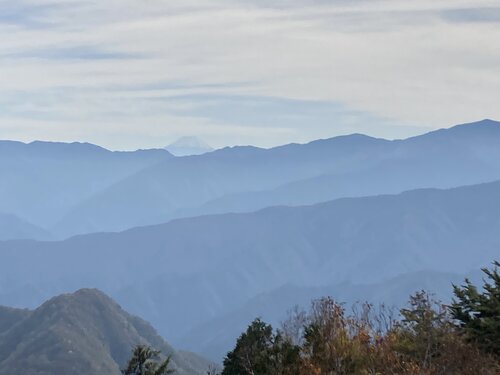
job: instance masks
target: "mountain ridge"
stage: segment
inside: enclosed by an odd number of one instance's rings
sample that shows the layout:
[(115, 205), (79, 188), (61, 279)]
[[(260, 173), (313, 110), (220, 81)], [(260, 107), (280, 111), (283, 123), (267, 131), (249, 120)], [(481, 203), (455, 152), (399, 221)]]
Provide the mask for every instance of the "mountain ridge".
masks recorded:
[[(448, 188), (500, 179), (500, 122), (487, 121), (450, 128), (443, 133), (427, 133), (419, 137), (392, 141), (356, 134), (315, 141), (305, 144), (293, 144), (266, 149), (245, 146), (221, 149), (204, 155), (175, 159), (148, 168), (126, 178), (74, 208), (53, 230), (62, 236), (95, 231), (120, 231), (128, 228), (164, 222), (177, 218), (229, 212), (251, 212), (267, 206), (311, 204), (348, 196), (362, 196), (388, 193), (394, 194), (411, 189), (429, 187)], [(469, 132), (476, 133), (476, 129), (492, 127), (495, 136), (480, 134), (476, 137), (454, 137), (455, 133)]]
[(30, 223), (12, 214), (0, 213), (0, 240), (30, 239), (39, 240), (48, 240), (52, 238), (52, 235), (46, 230), (40, 227)]
[[(25, 316), (0, 335), (0, 374), (61, 375), (69, 373), (86, 375), (92, 373), (121, 374), (120, 368), (124, 366), (134, 345), (141, 344), (150, 345), (162, 351), (164, 355), (172, 355), (172, 361), (177, 373), (185, 375), (202, 375), (207, 365), (197, 369), (185, 360), (190, 356), (185, 353), (179, 354), (159, 337), (148, 323), (126, 312), (105, 294), (96, 289), (81, 289), (73, 293), (68, 293), (51, 298), (36, 309), (30, 312), (26, 312)], [(204, 362), (193, 355), (193, 363)], [(0, 323), (6, 318), (0, 309)]]
[[(446, 190), (424, 189), (396, 195), (386, 195), (358, 198), (345, 198), (303, 207), (273, 207), (251, 213), (225, 214), (179, 219), (164, 224), (132, 229), (119, 233), (102, 233), (78, 236), (64, 241), (53, 242), (20, 241), (0, 242), (4, 262), (0, 264), (0, 303), (26, 307), (47, 296), (83, 286), (95, 286), (110, 294), (133, 313), (143, 316), (156, 325), (162, 334), (174, 340), (184, 335), (190, 327), (234, 309), (259, 293), (290, 283), (305, 286), (333, 285), (346, 281), (372, 283), (401, 274), (423, 270), (462, 273), (486, 266), (497, 256), (500, 245), (500, 181)], [(473, 260), (464, 261), (472, 248), (477, 250)], [(15, 277), (20, 268), (26, 276), (22, 281)], [(23, 292), (29, 285), (36, 286), (36, 292)], [(19, 294), (27, 295), (23, 301), (16, 298)], [(169, 301), (177, 301), (175, 310)], [(138, 274), (137, 269), (149, 270)], [(108, 276), (112, 268), (113, 276)]]
[(0, 182), (0, 212), (12, 213), (45, 230), (60, 239), (80, 234), (103, 231), (119, 231), (129, 228), (165, 222), (175, 218), (225, 212), (251, 212), (267, 206), (311, 204), (347, 196), (357, 196), (392, 193), (423, 187), (445, 188), (500, 179), (500, 123), (492, 120), (484, 120), (475, 123), (465, 124), (402, 140), (387, 140), (360, 134), (353, 134), (312, 141), (304, 144), (289, 144), (266, 149), (249, 146), (228, 147), (202, 155), (176, 158), (164, 150), (110, 151), (92, 144), (35, 141), (28, 144), (14, 141), (0, 141), (0, 169), (4, 173)]
[(52, 222), (57, 220), (75, 205), (120, 180), (148, 166), (174, 157), (166, 151), (159, 150), (128, 152), (113, 152), (91, 144), (36, 142), (29, 144), (8, 141), (4, 142), (0, 141), (0, 170), (2, 174), (0, 181), (0, 211), (18, 216), (33, 224), (51, 232)]

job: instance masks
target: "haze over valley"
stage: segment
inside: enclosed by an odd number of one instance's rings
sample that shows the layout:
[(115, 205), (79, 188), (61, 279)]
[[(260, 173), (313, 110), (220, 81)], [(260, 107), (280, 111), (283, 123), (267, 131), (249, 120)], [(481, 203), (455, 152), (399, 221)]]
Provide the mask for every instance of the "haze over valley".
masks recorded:
[(0, 375), (500, 375), (500, 2), (488, 0), (209, 0), (0, 0)]
[[(271, 149), (248, 147), (227, 148), (197, 156), (175, 157), (162, 150), (146, 150), (129, 153), (114, 153), (88, 144), (0, 144), (16, 151), (16, 158), (3, 157), (4, 166), (17, 162), (12, 176), (3, 180), (3, 199), (11, 204), (0, 246), (3, 261), (0, 265), (0, 301), (9, 306), (34, 308), (54, 295), (86, 287), (100, 288), (131, 312), (148, 320), (175, 345), (219, 361), (248, 321), (248, 310), (255, 316), (268, 315), (273, 322), (279, 322), (286, 310), (298, 304), (303, 306), (316, 297), (327, 294), (351, 303), (362, 300), (391, 303), (400, 307), (413, 290), (430, 289), (446, 301), (451, 298), (449, 285), (473, 274), (497, 257), (500, 241), (500, 123), (486, 120), (403, 140), (389, 141), (356, 135), (320, 140), (303, 145), (293, 144)], [(46, 192), (58, 187), (59, 218), (53, 210), (43, 217)], [(71, 172), (78, 175), (57, 186), (54, 176), (63, 176), (66, 167), (73, 169), (77, 163), (83, 166)], [(6, 194), (23, 194), (32, 199), (29, 211)], [(19, 218), (27, 216), (36, 223), (51, 222), (56, 224), (44, 229)], [(40, 171), (53, 171), (35, 184), (24, 184), (27, 179), (35, 180)], [(232, 321), (233, 328), (221, 327), (220, 321)], [(66, 191), (71, 199), (60, 199)]]

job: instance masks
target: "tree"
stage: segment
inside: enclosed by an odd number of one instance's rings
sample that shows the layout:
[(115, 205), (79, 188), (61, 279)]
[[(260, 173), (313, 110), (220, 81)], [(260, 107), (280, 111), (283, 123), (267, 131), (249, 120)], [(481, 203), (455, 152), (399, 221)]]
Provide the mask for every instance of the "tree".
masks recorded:
[(365, 323), (346, 315), (343, 305), (328, 297), (313, 301), (308, 323), (304, 330), (304, 339), (303, 350), (306, 373), (317, 374), (354, 375), (361, 374), (366, 366), (366, 350), (369, 346), (370, 336)]
[(445, 305), (440, 302), (433, 299), (433, 297), (423, 290), (410, 296), (409, 307), (399, 310), (403, 319), (397, 325), (394, 331), (396, 335), (395, 350), (404, 356), (406, 362), (410, 361), (423, 371), (432, 371), (440, 363), (448, 348), (456, 345), (452, 343), (455, 329), (448, 311)]
[(465, 279), (465, 285), (459, 286), (454, 286), (454, 293), (456, 298), (451, 307), (452, 317), (457, 320), (465, 332), (465, 335), (468, 341), (473, 343), (487, 353), (491, 353), (500, 357), (500, 277), (499, 270), (500, 264), (497, 260), (493, 263), (494, 267), (492, 270), (485, 268), (481, 269), (487, 277), (481, 291), (467, 279)]
[(215, 364), (210, 364), (207, 370), (206, 375), (220, 375), (221, 373), (218, 367), (219, 366), (213, 365)]
[(224, 361), (224, 368), (221, 375), (297, 375), (298, 361), (300, 357), (300, 349), (279, 332), (275, 334), (271, 325), (265, 323), (259, 319), (255, 319), (250, 325), (245, 332), (238, 339), (234, 350), (228, 353)]
[(171, 356), (168, 356), (162, 363), (158, 363), (160, 351), (155, 350), (148, 346), (142, 345), (137, 345), (132, 351), (131, 357), (128, 362), (127, 367), (121, 372), (125, 375), (164, 375), (174, 373), (174, 369), (168, 369), (171, 361)]
[(224, 369), (221, 375), (243, 375), (266, 374), (270, 368), (268, 352), (273, 343), (273, 331), (272, 326), (265, 323), (258, 318), (250, 324), (245, 333), (240, 336), (233, 351), (229, 352), (224, 360)]
[(500, 342), (499, 310), (500, 288), (499, 262), (495, 262), (494, 270), (483, 270), (489, 279), (481, 292), (467, 280), (462, 288), (454, 287), (458, 301), (454, 301), (453, 306), (446, 306), (424, 291), (411, 295), (408, 307), (400, 310), (400, 318), (395, 318), (392, 312), (383, 306), (376, 310), (368, 303), (353, 307), (353, 314), (347, 314), (343, 306), (328, 297), (314, 301), (309, 312), (295, 311), (283, 325), (283, 329), (274, 333), (273, 328), (257, 318), (238, 339), (235, 349), (226, 356), (222, 375), (371, 375), (377, 374), (396, 375), (500, 375), (500, 358), (497, 353)]

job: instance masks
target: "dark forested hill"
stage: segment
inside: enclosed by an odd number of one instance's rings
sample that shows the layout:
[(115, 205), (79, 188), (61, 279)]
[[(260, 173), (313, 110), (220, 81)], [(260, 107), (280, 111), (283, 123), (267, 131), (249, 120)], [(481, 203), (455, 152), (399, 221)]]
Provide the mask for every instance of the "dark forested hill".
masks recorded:
[(121, 374), (120, 370), (129, 358), (132, 347), (139, 344), (149, 345), (160, 350), (166, 355), (171, 355), (177, 373), (187, 375), (200, 375), (205, 373), (209, 363), (192, 354), (177, 352), (160, 337), (148, 323), (127, 313), (108, 297), (97, 290), (84, 289), (71, 294), (62, 295), (51, 299), (33, 311), (17, 310), (0, 308), (0, 375), (62, 375), (67, 374), (78, 375), (101, 374), (117, 375)]
[(2, 306), (0, 306), (0, 334), (1, 334), (9, 329), (29, 315), (30, 315), (31, 311), (27, 309), (21, 309), (13, 308)]

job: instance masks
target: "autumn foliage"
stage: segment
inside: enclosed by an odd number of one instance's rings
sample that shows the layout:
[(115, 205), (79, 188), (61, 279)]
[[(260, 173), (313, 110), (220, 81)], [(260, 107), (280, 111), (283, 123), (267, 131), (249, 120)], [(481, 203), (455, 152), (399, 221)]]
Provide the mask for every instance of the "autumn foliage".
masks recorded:
[[(491, 375), (500, 374), (500, 359), (497, 354), (499, 332), (491, 333), (491, 321), (488, 326), (487, 347), (476, 336), (471, 340), (471, 332), (467, 325), (474, 315), (467, 315), (466, 323), (457, 319), (458, 301), (451, 307), (434, 300), (431, 295), (422, 291), (411, 296), (408, 307), (397, 312), (382, 306), (376, 308), (369, 304), (357, 305), (349, 311), (331, 298), (324, 298), (314, 301), (309, 311), (294, 311), (277, 332), (271, 326), (258, 319), (253, 322), (239, 339), (234, 350), (229, 353), (224, 362), (223, 375), (395, 375)], [(498, 324), (500, 311), (488, 309), (488, 317)], [(499, 293), (488, 295), (487, 306), (497, 306), (490, 298), (498, 298)], [(459, 288), (455, 288), (456, 295), (463, 298)], [(491, 293), (493, 286), (488, 284), (489, 289), (485, 293)], [(496, 267), (490, 276), (498, 275)]]

